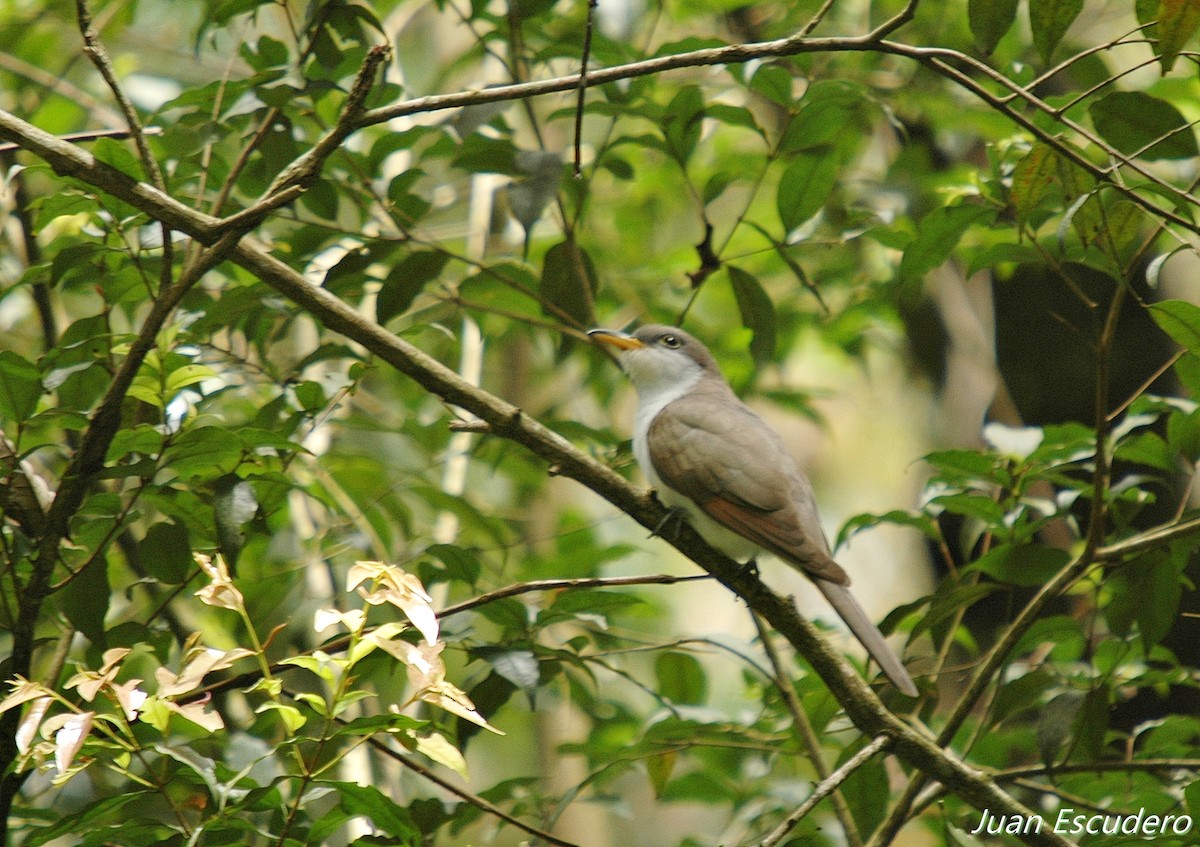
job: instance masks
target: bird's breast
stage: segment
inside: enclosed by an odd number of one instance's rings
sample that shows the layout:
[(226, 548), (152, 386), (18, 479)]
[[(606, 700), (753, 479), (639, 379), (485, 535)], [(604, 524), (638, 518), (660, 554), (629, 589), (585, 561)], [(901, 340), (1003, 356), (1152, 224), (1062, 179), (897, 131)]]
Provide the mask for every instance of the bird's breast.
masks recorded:
[(652, 414), (645, 414), (648, 408), (640, 404), (636, 419), (632, 444), (635, 458), (648, 483), (656, 492), (659, 500), (668, 507), (681, 510), (694, 529), (711, 545), (732, 558), (743, 561), (756, 557), (760, 551), (758, 545), (725, 527), (708, 516), (694, 500), (670, 487), (658, 474), (651, 459), (649, 444), (649, 430), (655, 416), (665, 407), (664, 403), (655, 407), (648, 407)]

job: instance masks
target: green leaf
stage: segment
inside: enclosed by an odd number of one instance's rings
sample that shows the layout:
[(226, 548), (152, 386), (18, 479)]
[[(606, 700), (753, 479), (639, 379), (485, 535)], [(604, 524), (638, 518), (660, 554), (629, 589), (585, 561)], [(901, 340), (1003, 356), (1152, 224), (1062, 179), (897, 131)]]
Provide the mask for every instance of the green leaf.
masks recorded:
[(1192, 0), (1160, 0), (1154, 19), (1158, 23), (1144, 33), (1150, 38), (1152, 48), (1161, 61), (1163, 74), (1169, 73), (1184, 46), (1200, 26), (1200, 4)]
[(194, 566), (189, 536), (187, 528), (181, 524), (170, 522), (159, 522), (150, 527), (146, 534), (138, 544), (138, 550), (141, 563), (148, 574), (167, 584), (175, 585), (182, 584), (191, 573)]
[(544, 302), (543, 309), (546, 313), (559, 318), (569, 318), (581, 326), (591, 326), (595, 324), (593, 308), (597, 277), (595, 268), (588, 253), (573, 240), (566, 240), (551, 247), (545, 255), (539, 291)]
[(1162, 640), (1176, 621), (1182, 594), (1187, 555), (1186, 548), (1176, 547), (1152, 550), (1127, 563), (1107, 581), (1106, 588), (1112, 595), (1105, 612), (1105, 618), (1114, 631), (1120, 634), (1128, 633), (1131, 623), (1136, 622), (1140, 636), (1147, 651)]
[(1082, 692), (1070, 691), (1061, 694), (1051, 700), (1040, 713), (1036, 733), (1037, 743), (1043, 762), (1048, 765), (1056, 763), (1059, 749), (1069, 740), (1085, 702), (1085, 696)]
[(246, 537), (245, 525), (254, 518), (259, 506), (253, 487), (234, 473), (228, 473), (216, 480), (214, 487), (213, 508), (219, 547), (231, 570), (235, 567)]
[(326, 180), (317, 180), (307, 186), (305, 192), (300, 196), (299, 201), (304, 208), (319, 218), (328, 221), (336, 221), (338, 212), (338, 197), (337, 192), (333, 184)]
[(415, 843), (420, 840), (420, 834), (413, 823), (406, 809), (400, 806), (374, 786), (357, 784), (348, 782), (320, 781), (314, 785), (334, 789), (340, 798), (342, 809), (352, 815), (360, 815), (368, 819), (375, 827), (394, 839), (403, 839), (410, 843)]
[(646, 761), (647, 774), (656, 799), (663, 799), (665, 791), (679, 757), (678, 751), (670, 750), (661, 754), (650, 756)]
[[(873, 832), (884, 819), (891, 796), (891, 790), (886, 766), (882, 758), (877, 755), (852, 773), (843, 784), (841, 788), (860, 830), (864, 832)], [(851, 757), (856, 750), (852, 745), (843, 749), (839, 765)]]
[(788, 166), (781, 177), (776, 196), (777, 209), (785, 231), (790, 232), (817, 214), (824, 206), (836, 186), (839, 174), (839, 159), (830, 145), (803, 150)]
[(662, 120), (665, 146), (667, 153), (685, 168), (700, 138), (705, 111), (703, 94), (699, 86), (689, 85), (680, 90), (664, 110)]
[(410, 253), (392, 268), (385, 279), (379, 292), (376, 304), (376, 321), (383, 326), (393, 318), (407, 311), (414, 300), (426, 285), (439, 277), (451, 257), (447, 252), (435, 250), (417, 250)]
[(643, 602), (640, 598), (626, 593), (593, 589), (568, 590), (557, 596), (548, 611), (568, 616), (586, 615), (591, 616), (605, 616)]
[(111, 592), (108, 576), (107, 560), (101, 557), (94, 559), (79, 571), (75, 575), (57, 595), (62, 613), (70, 623), (94, 644), (101, 648), (107, 647), (104, 623), (108, 611)]
[(994, 217), (995, 211), (984, 206), (968, 205), (937, 207), (925, 216), (919, 224), (917, 235), (905, 250), (898, 269), (897, 280), (901, 285), (914, 285), (920, 283), (925, 275), (945, 262), (966, 231), (972, 226)]
[(1188, 414), (1178, 410), (1169, 416), (1167, 423), (1167, 441), (1172, 449), (1182, 454), (1189, 462), (1194, 463), (1200, 460), (1200, 409)]
[(516, 165), (517, 149), (511, 140), (487, 137), (476, 132), (464, 139), (457, 154), (452, 161), (452, 164), (466, 171), (480, 173), (497, 173), (515, 175), (519, 172)]
[(852, 124), (859, 120), (870, 103), (860, 87), (843, 81), (818, 81), (811, 85), (800, 102), (800, 109), (789, 123), (779, 143), (778, 151), (781, 155), (828, 146), (835, 146), (845, 138), (854, 136), (858, 131)]
[(721, 195), (737, 177), (736, 174), (724, 171), (718, 171), (709, 178), (704, 187), (702, 193), (702, 203), (707, 206)]
[(970, 567), (988, 574), (1000, 582), (1023, 586), (1036, 586), (1043, 585), (1066, 565), (1070, 558), (1066, 551), (1032, 544), (1003, 544), (994, 548), (974, 562)]
[(655, 670), (658, 692), (673, 703), (688, 705), (701, 705), (706, 701), (708, 691), (707, 677), (699, 661), (690, 654), (672, 651), (658, 654), (655, 661)]
[(1018, 3), (1017, 0), (968, 0), (968, 13), (969, 25), (981, 52), (985, 57), (992, 53), (1001, 39), (1011, 28), (1015, 20)]
[(768, 63), (760, 66), (754, 73), (749, 84), (749, 88), (767, 99), (785, 108), (791, 108), (793, 101), (793, 77), (791, 71), (780, 63)]
[(1045, 197), (1052, 196), (1057, 185), (1058, 154), (1047, 145), (1038, 143), (1017, 164), (1012, 175), (1011, 192), (1014, 209), (1019, 222), (1023, 224), (1028, 223), (1033, 212), (1037, 211)]
[(1035, 46), (1044, 63), (1049, 64), (1053, 51), (1083, 7), (1083, 0), (1029, 0), (1029, 18)]
[(422, 582), (427, 585), (434, 581), (458, 581), (473, 585), (478, 580), (482, 570), (482, 564), (478, 556), (474, 551), (456, 545), (446, 544), (436, 544), (430, 546), (425, 552), (442, 563), (444, 567), (435, 571), (431, 569), (429, 574), (436, 575), (436, 579), (427, 579), (422, 571)]
[(1200, 352), (1200, 306), (1181, 300), (1168, 300), (1148, 305), (1150, 313), (1155, 322), (1169, 337), (1186, 350), (1193, 352)]
[(20, 424), (32, 416), (42, 392), (42, 386), (39, 371), (35, 365), (15, 353), (7, 351), (0, 351), (0, 417)]
[(1098, 133), (1110, 144), (1124, 155), (1150, 159), (1188, 159), (1200, 155), (1195, 136), (1188, 121), (1174, 105), (1166, 101), (1141, 92), (1127, 92), (1117, 91), (1104, 96), (1089, 106), (1089, 113)]
[(751, 330), (752, 336), (750, 351), (753, 359), (759, 364), (774, 360), (777, 326), (774, 305), (756, 277), (741, 269), (734, 266), (727, 266), (727, 270), (738, 306), (743, 326)]

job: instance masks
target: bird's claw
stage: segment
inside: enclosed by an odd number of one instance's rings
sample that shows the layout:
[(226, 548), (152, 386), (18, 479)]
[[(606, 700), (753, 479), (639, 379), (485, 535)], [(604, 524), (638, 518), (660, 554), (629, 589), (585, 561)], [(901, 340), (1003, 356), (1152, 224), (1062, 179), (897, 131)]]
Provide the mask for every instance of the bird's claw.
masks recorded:
[(666, 538), (665, 531), (669, 525), (674, 524), (674, 529), (671, 538), (676, 539), (678, 536), (680, 523), (686, 520), (686, 516), (685, 512), (680, 506), (668, 507), (666, 514), (650, 534), (649, 538), (659, 537)]

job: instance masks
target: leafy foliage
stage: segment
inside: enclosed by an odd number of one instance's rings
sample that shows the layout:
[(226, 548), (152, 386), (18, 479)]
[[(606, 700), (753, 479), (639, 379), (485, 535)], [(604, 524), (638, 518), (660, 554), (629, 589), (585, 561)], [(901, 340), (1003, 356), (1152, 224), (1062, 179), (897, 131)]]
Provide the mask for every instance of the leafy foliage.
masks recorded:
[[(5, 175), (0, 283), (0, 671), (0, 814), (11, 844), (458, 844), (462, 843), (887, 844), (907, 825), (931, 843), (969, 844), (984, 808), (980, 784), (936, 765), (895, 713), (919, 722), (1013, 808), (1200, 816), (1193, 476), (1200, 453), (1200, 316), (1194, 278), (1196, 4), (1177, 0), (1118, 2), (1099, 20), (1082, 1), (873, 3), (868, 23), (853, 4), (672, 3), (645, 9), (563, 2), (98, 0), (89, 4), (10, 3), (0, 10), (0, 129)], [(923, 697), (847, 695), (826, 651), (793, 655), (719, 587), (688, 586), (644, 554), (665, 551), (562, 472), (643, 520), (605, 465), (631, 477), (620, 374), (581, 342), (588, 327), (654, 319), (682, 323), (709, 342), (735, 387), (768, 410), (806, 416), (851, 439), (836, 402), (860, 374), (892, 373), (899, 412), (875, 395), (868, 413), (906, 464), (922, 453), (920, 493), (890, 490), (886, 510), (849, 518), (840, 537), (915, 538), (922, 555), (897, 566), (936, 573), (928, 593), (885, 597)], [(887, 481), (870, 435), (852, 444), (872, 489)], [(788, 368), (799, 354), (835, 364), (815, 380)], [(500, 398), (513, 405), (484, 422), (460, 410)], [(1060, 844), (1060, 833), (1024, 833), (1019, 841)]]

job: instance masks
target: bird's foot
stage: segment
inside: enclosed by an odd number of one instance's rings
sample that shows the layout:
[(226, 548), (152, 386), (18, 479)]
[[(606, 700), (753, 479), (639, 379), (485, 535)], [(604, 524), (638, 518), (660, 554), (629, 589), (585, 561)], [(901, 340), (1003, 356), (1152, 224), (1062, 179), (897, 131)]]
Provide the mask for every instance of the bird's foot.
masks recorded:
[(752, 578), (757, 579), (759, 578), (760, 574), (756, 558), (752, 558), (741, 566), (741, 573)]
[(686, 520), (686, 513), (681, 507), (676, 506), (672, 507), (668, 507), (667, 513), (651, 533), (649, 537), (653, 538), (658, 537), (667, 538), (666, 531), (670, 528), (672, 539), (677, 539), (681, 523)]

